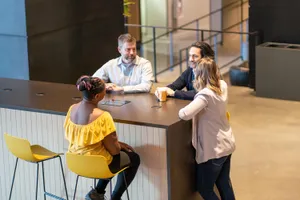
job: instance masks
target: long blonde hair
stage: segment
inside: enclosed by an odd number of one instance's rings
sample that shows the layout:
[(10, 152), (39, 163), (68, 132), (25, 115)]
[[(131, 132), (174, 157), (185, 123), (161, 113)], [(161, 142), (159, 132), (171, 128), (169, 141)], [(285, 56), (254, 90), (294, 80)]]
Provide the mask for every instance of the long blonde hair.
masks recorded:
[(220, 73), (218, 67), (215, 62), (215, 61), (210, 58), (206, 57), (205, 57), (201, 59), (197, 65), (194, 70), (195, 79), (193, 83), (194, 88), (198, 91), (202, 90), (206, 87), (210, 89), (216, 93), (216, 94), (221, 95), (222, 93), (220, 83)]

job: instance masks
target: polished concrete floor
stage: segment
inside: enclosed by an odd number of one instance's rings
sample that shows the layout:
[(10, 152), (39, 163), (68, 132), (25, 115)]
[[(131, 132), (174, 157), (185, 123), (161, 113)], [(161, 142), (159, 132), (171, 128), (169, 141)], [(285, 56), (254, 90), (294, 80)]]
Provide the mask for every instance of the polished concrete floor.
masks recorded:
[[(228, 109), (231, 114), (231, 118), (230, 122), (233, 129), (236, 140), (236, 150), (233, 155), (232, 160), (231, 177), (237, 200), (299, 200), (300, 198), (300, 165), (300, 102), (287, 101), (255, 97), (255, 93), (251, 88), (243, 87), (229, 86), (229, 100)], [(162, 81), (154, 86), (167, 84)]]
[(228, 109), (231, 114), (231, 123), (236, 139), (237, 149), (233, 155), (232, 166), (232, 180), (235, 190), (237, 199), (246, 200), (296, 200), (300, 199), (300, 172), (299, 174), (300, 158), (300, 102), (296, 102), (261, 98), (256, 97), (254, 92), (248, 88), (231, 86), (229, 89), (229, 102)]

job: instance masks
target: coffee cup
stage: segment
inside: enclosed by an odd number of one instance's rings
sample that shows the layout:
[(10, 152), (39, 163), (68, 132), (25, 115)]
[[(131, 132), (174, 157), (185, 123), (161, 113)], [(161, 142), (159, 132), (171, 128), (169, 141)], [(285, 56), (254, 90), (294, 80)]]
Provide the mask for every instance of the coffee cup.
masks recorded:
[(167, 91), (164, 89), (158, 89), (158, 97), (159, 101), (163, 102), (167, 100)]

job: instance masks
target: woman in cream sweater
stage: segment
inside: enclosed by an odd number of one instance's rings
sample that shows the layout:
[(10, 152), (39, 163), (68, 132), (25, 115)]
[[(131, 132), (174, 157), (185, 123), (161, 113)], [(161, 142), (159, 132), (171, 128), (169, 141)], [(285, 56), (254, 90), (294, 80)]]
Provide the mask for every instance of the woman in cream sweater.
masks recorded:
[(202, 58), (194, 70), (195, 79), (194, 82), (194, 87), (198, 92), (191, 103), (179, 111), (179, 117), (184, 120), (188, 120), (193, 119), (193, 131), (192, 144), (196, 151), (196, 157), (195, 155), (197, 174), (197, 190), (205, 200), (219, 200), (213, 189), (215, 183), (216, 184), (222, 200), (234, 200), (235, 198), (230, 178), (230, 170), (231, 156), (235, 148), (235, 140), (226, 113), (227, 109), (226, 108), (228, 96), (227, 93), (227, 85), (225, 81), (221, 80), (219, 70), (215, 62), (209, 58)]

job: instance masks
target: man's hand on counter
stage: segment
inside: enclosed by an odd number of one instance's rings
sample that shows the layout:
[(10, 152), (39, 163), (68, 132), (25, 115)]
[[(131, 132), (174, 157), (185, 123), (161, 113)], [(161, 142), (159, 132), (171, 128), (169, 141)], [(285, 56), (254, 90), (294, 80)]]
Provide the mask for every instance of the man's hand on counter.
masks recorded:
[(117, 84), (110, 83), (106, 83), (106, 89), (107, 91), (118, 92), (123, 92), (124, 90), (124, 88), (116, 85)]

